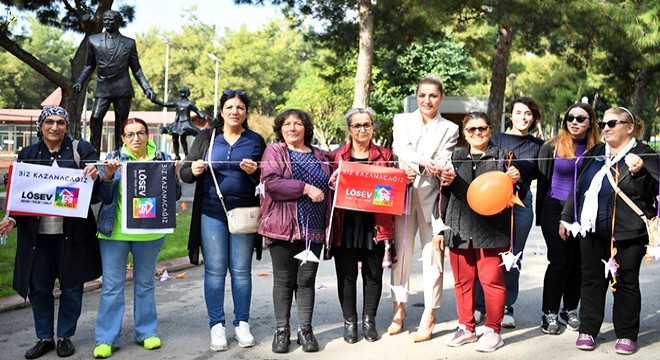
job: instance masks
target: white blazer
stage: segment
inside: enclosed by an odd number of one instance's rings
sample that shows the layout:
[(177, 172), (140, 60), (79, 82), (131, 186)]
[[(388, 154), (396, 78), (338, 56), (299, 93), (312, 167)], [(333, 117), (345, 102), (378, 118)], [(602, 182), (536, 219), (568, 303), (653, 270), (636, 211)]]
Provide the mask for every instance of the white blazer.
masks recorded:
[(439, 179), (434, 176), (427, 176), (421, 172), (419, 164), (422, 159), (432, 159), (436, 160), (449, 159), (458, 141), (459, 133), (459, 126), (451, 121), (442, 117), (440, 113), (426, 125), (428, 133), (423, 144), (421, 141), (424, 125), (421, 113), (417, 109), (414, 113), (395, 114), (393, 129), (393, 152), (398, 158), (400, 168), (413, 168), (418, 175), (413, 183), (413, 187), (418, 192), (425, 218), (430, 223), (434, 202), (439, 190)]

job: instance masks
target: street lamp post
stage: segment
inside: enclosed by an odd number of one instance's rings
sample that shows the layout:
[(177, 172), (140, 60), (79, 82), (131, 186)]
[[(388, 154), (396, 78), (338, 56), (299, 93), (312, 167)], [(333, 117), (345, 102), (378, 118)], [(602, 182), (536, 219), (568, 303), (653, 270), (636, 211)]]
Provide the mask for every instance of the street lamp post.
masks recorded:
[[(161, 41), (162, 41), (166, 44), (165, 67), (165, 77), (164, 86), (163, 103), (167, 103), (168, 97), (169, 60), (169, 49), (170, 43), (169, 38), (163, 35), (158, 35)], [(161, 151), (167, 152), (167, 147), (166, 138), (165, 134), (161, 134)], [(163, 127), (167, 127), (167, 107), (163, 106)]]
[(214, 106), (213, 119), (217, 118), (218, 98), (218, 72), (220, 59), (215, 56), (215, 55), (211, 53), (207, 53), (208, 57), (215, 62), (215, 75), (214, 96)]

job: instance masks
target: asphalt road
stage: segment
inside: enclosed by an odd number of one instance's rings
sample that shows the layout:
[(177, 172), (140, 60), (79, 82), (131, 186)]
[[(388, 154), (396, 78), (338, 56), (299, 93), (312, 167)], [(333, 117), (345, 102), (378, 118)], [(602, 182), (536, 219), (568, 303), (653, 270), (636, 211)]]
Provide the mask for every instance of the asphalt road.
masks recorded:
[[(590, 352), (579, 351), (574, 346), (577, 334), (562, 327), (562, 333), (554, 336), (542, 334), (540, 328), (542, 280), (546, 265), (545, 248), (539, 227), (533, 227), (527, 246), (521, 280), (521, 294), (515, 307), (517, 328), (503, 330), (504, 347), (491, 354), (476, 353), (473, 343), (453, 349), (444, 345), (445, 338), (453, 333), (457, 325), (452, 273), (447, 259), (445, 263), (443, 307), (437, 311), (437, 321), (432, 340), (422, 343), (414, 344), (411, 335), (419, 321), (422, 310), (422, 287), (420, 253), (418, 249), (414, 256), (412, 290), (404, 332), (396, 336), (383, 335), (379, 341), (370, 343), (363, 340), (351, 345), (342, 340), (342, 318), (336, 294), (336, 281), (333, 262), (322, 261), (317, 279), (317, 295), (313, 326), (322, 350), (315, 354), (305, 354), (293, 340), (289, 354), (273, 354), (270, 349), (275, 325), (271, 299), (272, 277), (269, 253), (265, 251), (263, 260), (253, 263), (253, 297), (250, 323), (258, 345), (252, 348), (242, 350), (233, 338), (233, 326), (228, 327), (229, 350), (222, 352), (209, 351), (209, 331), (203, 293), (203, 267), (195, 267), (169, 275), (186, 272), (186, 278), (158, 282), (156, 295), (158, 304), (159, 334), (164, 344), (160, 350), (147, 351), (133, 341), (132, 321), (133, 299), (132, 284), (128, 283), (126, 291), (127, 305), (123, 325), (122, 346), (111, 359), (295, 359), (299, 358), (330, 359), (522, 359), (599, 359), (622, 356), (614, 352), (615, 337), (611, 320), (611, 294), (609, 294), (605, 322), (597, 339), (597, 348)], [(660, 261), (642, 266), (641, 282), (643, 297), (638, 352), (627, 357), (633, 359), (660, 359), (660, 288), (656, 277), (660, 270)], [(31, 311), (27, 308), (0, 313), (0, 359), (22, 359), (24, 352), (36, 342)], [(78, 350), (70, 359), (91, 359), (94, 346), (94, 325), (100, 290), (85, 293), (83, 312), (78, 324), (77, 335), (72, 339)], [(389, 323), (392, 307), (389, 292), (385, 286), (377, 319), (379, 332), (384, 333)], [(232, 318), (232, 303), (228, 289), (225, 304), (229, 325)], [(42, 358), (57, 359), (54, 351)], [(385, 271), (384, 282), (389, 280), (389, 271)], [(484, 330), (480, 325), (477, 329), (478, 335)], [(296, 319), (295, 306), (292, 319)]]

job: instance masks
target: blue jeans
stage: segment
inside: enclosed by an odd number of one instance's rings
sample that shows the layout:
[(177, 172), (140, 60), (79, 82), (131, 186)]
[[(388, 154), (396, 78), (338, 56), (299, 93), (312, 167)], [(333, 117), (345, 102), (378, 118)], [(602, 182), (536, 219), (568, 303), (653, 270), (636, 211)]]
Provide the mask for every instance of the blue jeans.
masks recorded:
[(134, 267), (133, 271), (134, 285), (134, 304), (133, 309), (135, 340), (142, 341), (150, 337), (157, 336), (157, 315), (155, 297), (155, 276), (157, 259), (164, 242), (164, 237), (157, 240), (149, 241), (127, 241), (99, 239), (102, 260), (103, 276), (101, 297), (95, 327), (96, 345), (104, 344), (119, 346), (121, 328), (125, 305), (125, 299), (124, 295), (126, 275), (126, 264), (129, 251), (133, 254)]
[[(62, 235), (39, 235), (33, 257), (28, 296), (30, 301), (34, 319), (36, 335), (38, 339), (52, 339), (54, 335), (54, 300), (53, 291), (55, 280), (58, 276), (62, 257), (64, 240)], [(83, 290), (83, 283), (71, 288), (61, 289), (60, 302), (58, 313), (57, 330), (57, 336), (61, 338), (72, 337), (75, 333), (78, 319), (81, 313)]]
[(231, 289), (234, 308), (234, 326), (238, 326), (240, 321), (249, 322), (249, 317), (252, 288), (251, 269), (254, 244), (257, 234), (230, 234), (226, 220), (221, 220), (202, 214), (201, 223), (201, 240), (205, 271), (204, 282), (204, 292), (210, 328), (219, 323), (225, 325), (224, 301), (226, 276), (228, 269), (231, 277)]
[[(514, 240), (513, 253), (516, 254), (524, 252), (524, 248), (533, 223), (534, 216), (532, 204), (533, 197), (531, 189), (523, 199), (521, 199), (525, 207), (514, 205)], [(513, 305), (517, 300), (519, 293), (519, 281), (522, 264), (523, 254), (520, 255), (518, 262), (519, 269), (513, 269), (504, 272), (504, 279), (506, 291), (506, 309), (509, 313), (513, 314)], [(485, 309), (485, 304), (483, 290), (480, 283), (478, 281), (475, 288), (476, 300), (476, 309), (483, 313)]]

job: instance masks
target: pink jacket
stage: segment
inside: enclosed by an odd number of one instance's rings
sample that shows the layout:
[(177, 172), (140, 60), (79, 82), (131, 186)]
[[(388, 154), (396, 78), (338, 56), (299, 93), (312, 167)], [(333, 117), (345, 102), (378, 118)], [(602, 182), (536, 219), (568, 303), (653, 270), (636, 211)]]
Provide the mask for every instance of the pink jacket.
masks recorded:
[[(264, 185), (265, 193), (261, 202), (261, 216), (258, 233), (269, 239), (289, 241), (300, 240), (300, 232), (297, 215), (297, 200), (303, 196), (305, 181), (293, 179), (291, 164), (287, 146), (284, 142), (270, 144), (264, 151), (262, 158), (261, 180)], [(317, 148), (312, 147), (313, 154), (321, 163), (322, 168), (329, 175), (333, 172), (328, 162), (327, 153)], [(329, 191), (325, 195), (327, 205), (326, 212), (326, 235), (330, 227), (330, 216), (332, 204), (332, 199)]]

